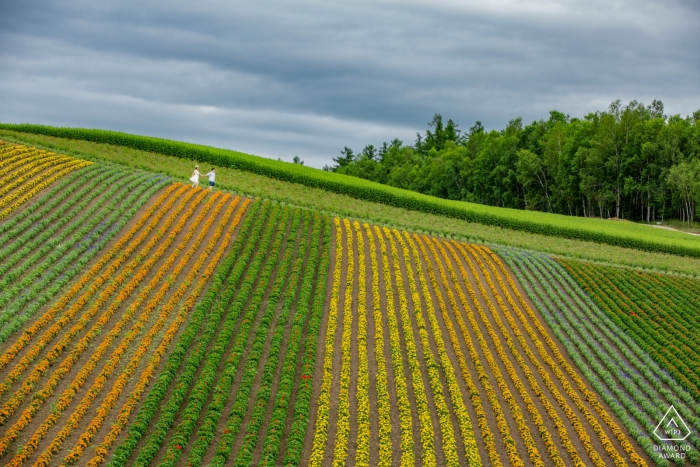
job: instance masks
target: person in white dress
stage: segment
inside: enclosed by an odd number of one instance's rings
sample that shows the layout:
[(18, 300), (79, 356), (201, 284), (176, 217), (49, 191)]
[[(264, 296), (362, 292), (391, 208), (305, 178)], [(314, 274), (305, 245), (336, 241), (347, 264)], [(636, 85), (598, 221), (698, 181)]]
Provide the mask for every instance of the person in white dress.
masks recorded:
[(189, 180), (193, 183), (192, 187), (194, 187), (198, 186), (199, 182), (199, 176), (201, 175), (198, 169), (198, 165), (196, 165), (192, 175)]

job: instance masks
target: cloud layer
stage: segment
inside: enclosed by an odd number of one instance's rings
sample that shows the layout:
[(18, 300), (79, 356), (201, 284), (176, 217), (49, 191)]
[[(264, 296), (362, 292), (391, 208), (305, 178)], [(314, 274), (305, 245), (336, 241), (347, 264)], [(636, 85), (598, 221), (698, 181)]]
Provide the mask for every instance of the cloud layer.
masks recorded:
[(345, 144), (358, 149), (365, 144), (400, 138), (410, 143), (436, 111), (468, 128), (478, 119), (488, 128), (502, 128), (511, 119), (521, 115), (526, 122), (546, 117), (553, 108), (577, 117), (606, 108), (613, 99), (663, 100), (668, 112), (685, 116), (700, 108), (700, 50), (697, 46), (700, 9), (695, 1), (516, 1), (377, 1), (367, 2), (273, 1), (259, 2), (93, 2), (74, 0), (62, 2), (3, 2), (0, 9), (0, 121), (106, 128), (213, 145), (288, 160), (297, 155), (316, 168), (328, 164)]

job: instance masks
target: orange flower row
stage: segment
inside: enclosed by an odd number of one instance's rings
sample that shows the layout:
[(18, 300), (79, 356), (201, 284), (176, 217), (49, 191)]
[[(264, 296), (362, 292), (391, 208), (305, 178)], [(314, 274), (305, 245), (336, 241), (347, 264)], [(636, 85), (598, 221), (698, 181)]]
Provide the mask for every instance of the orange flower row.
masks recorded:
[[(117, 349), (114, 350), (108, 362), (82, 400), (74, 410), (67, 422), (48, 448), (44, 451), (35, 465), (48, 465), (53, 455), (60, 450), (63, 442), (73, 431), (101, 391), (132, 343), (138, 336), (152, 314), (166, 295), (171, 285), (175, 282), (206, 235), (220, 210), (232, 196), (225, 195), (203, 226), (198, 237), (167, 278), (158, 292), (143, 309), (139, 317)], [(174, 306), (180, 299), (187, 289), (186, 280), (170, 299), (168, 303), (163, 309), (159, 318), (149, 332), (142, 340), (139, 348), (113, 386), (112, 390), (97, 410), (97, 415), (80, 438), (76, 446), (66, 459), (66, 462), (71, 463), (78, 459), (84, 450), (89, 444), (118, 398), (121, 392), (138, 365), (145, 352), (138, 352), (143, 348), (147, 349), (170, 315)], [(172, 265), (191, 238), (196, 229), (191, 229), (158, 272), (163, 272), (157, 280), (153, 279), (148, 286), (152, 291), (165, 273)], [(202, 219), (217, 196), (213, 196), (207, 203), (195, 222), (197, 226)], [(188, 277), (197, 273), (200, 269), (196, 267), (189, 272)], [(133, 308), (140, 308), (140, 304)], [(228, 218), (223, 219), (224, 224)], [(174, 233), (173, 238), (178, 234)]]
[[(457, 320), (470, 354), (472, 361), (477, 372), (477, 379), (481, 381), (494, 412), (498, 426), (506, 442), (507, 449), (514, 445), (514, 441), (510, 433), (496, 393), (491, 385), (460, 312), (455, 296), (451, 289), (443, 266), (436, 252), (435, 247), (428, 238), (424, 236), (423, 241), (427, 242), (437, 265), (441, 280), (447, 294), (454, 316)], [(452, 343), (454, 351), (461, 369), (462, 376), (477, 416), (477, 420), (491, 465), (496, 466), (502, 466), (492, 432), (489, 427), (488, 420), (482, 404), (480, 394), (473, 380), (465, 358), (461, 350), (459, 339), (441, 295), (436, 292), (442, 313), (443, 319)], [(440, 290), (439, 285), (433, 269), (428, 267), (429, 276), (436, 291)], [(427, 262), (428, 258), (424, 243), (420, 241), (420, 237), (413, 234)], [(511, 458), (511, 463), (517, 466), (517, 450)], [(451, 268), (452, 282), (458, 286), (458, 282)], [(478, 330), (478, 326), (473, 329)], [(463, 299), (466, 308), (466, 303)]]
[[(485, 278), (505, 318), (513, 329), (513, 333), (519, 341), (523, 352), (540, 375), (545, 385), (549, 390), (551, 395), (563, 411), (576, 432), (594, 465), (601, 467), (606, 464), (600, 455), (595, 449), (587, 432), (581, 421), (554, 383), (549, 372), (544, 368), (531, 350), (514, 321), (509, 311), (505, 306), (501, 297), (494, 285), (489, 274), (478, 256), (474, 256), (473, 261), (477, 263)], [(516, 359), (522, 360), (523, 369), (527, 366), (514, 343), (493, 304), (490, 300), (489, 305), (494, 316), (494, 321), (505, 337), (506, 342)], [(454, 242), (456, 246), (467, 262), (474, 275), (479, 275), (467, 251), (472, 251), (469, 245)], [(571, 443), (566, 443), (565, 447), (573, 457), (576, 452), (575, 462), (581, 466), (585, 465)], [(560, 429), (560, 436), (563, 442), (566, 437), (563, 425)], [(487, 294), (480, 281), (478, 284), (482, 294)], [(542, 395), (541, 400), (547, 398)]]
[[(173, 204), (180, 193), (176, 193), (175, 197), (170, 197), (173, 191), (180, 185), (182, 193), (187, 188), (180, 184), (174, 184), (165, 191), (154, 204), (124, 236), (106, 253), (102, 257), (97, 263), (52, 306), (32, 325), (28, 328), (12, 346), (0, 356), (0, 371), (30, 342), (36, 334), (53, 320), (57, 314), (65, 308), (69, 301), (79, 293), (112, 258), (118, 254), (121, 262), (140, 244), (148, 233), (143, 233), (125, 249), (125, 246), (135, 234), (160, 207), (165, 200), (169, 198), (168, 206)], [(145, 229), (149, 232), (167, 211), (161, 208), (152, 220), (150, 228)], [(86, 302), (90, 295), (81, 297), (77, 302)]]
[[(227, 233), (218, 249), (216, 254), (209, 262), (198, 283), (185, 302), (176, 319), (166, 333), (161, 344), (154, 354), (135, 389), (130, 394), (128, 398), (104, 439), (95, 450), (95, 455), (86, 465), (96, 467), (105, 461), (109, 448), (115, 441), (128, 422), (130, 415), (137, 405), (148, 384), (154, 376), (160, 361), (167, 350), (173, 338), (193, 307), (197, 299), (203, 290), (208, 280), (213, 274), (220, 260), (232, 238), (236, 227), (240, 222), (242, 216), (250, 204), (250, 200), (246, 199), (236, 214)], [(212, 240), (207, 248), (206, 253), (207, 257), (215, 245), (215, 241)], [(235, 199), (231, 209), (238, 203), (239, 199)]]
[[(546, 363), (551, 367), (560, 381), (565, 380), (565, 376), (554, 363), (546, 352), (539, 339), (533, 339), (532, 335), (536, 335), (528, 323), (533, 323), (559, 363), (575, 383), (579, 390), (584, 394), (584, 398), (592, 407), (613, 433), (634, 464), (641, 466), (646, 465), (645, 461), (635, 450), (625, 434), (602, 406), (594, 393), (587, 388), (585, 383), (567, 361), (520, 293), (514, 281), (498, 257), (485, 247), (481, 247), (478, 251), (482, 253), (483, 257), (494, 272), (494, 275), (501, 286), (506, 292), (506, 298), (518, 315), (519, 319), (523, 322), (526, 331), (535, 344)], [(571, 389), (572, 397), (578, 407), (584, 407), (587, 420), (591, 423), (595, 431), (600, 437), (608, 453), (615, 452), (611, 456), (619, 463), (625, 462), (617, 452), (597, 420), (584, 405), (579, 395)], [(506, 278), (511, 288), (522, 306), (528, 312), (529, 320), (524, 316), (503, 283), (501, 276), (489, 258), (493, 259), (498, 265), (500, 270)], [(567, 384), (561, 383), (565, 388), (570, 387), (567, 380)]]
[[(88, 346), (91, 339), (98, 335), (102, 326), (95, 326), (79, 343), (54, 373), (39, 393), (33, 397), (31, 405), (24, 411), (19, 419), (0, 441), (0, 454), (5, 453), (10, 444), (29, 423), (44, 401), (52, 394), (55, 387), (77, 361), (79, 357)], [(52, 350), (25, 382), (22, 389), (15, 394), (16, 399), (24, 395), (19, 392), (29, 393), (25, 386), (35, 384), (38, 379), (57, 357), (57, 353), (60, 347), (64, 347), (73, 339), (67, 335)], [(194, 210), (197, 203), (191, 205), (188, 212), (178, 224), (176, 230), (159, 250), (160, 255), (153, 255), (150, 259), (150, 264), (143, 269), (145, 274), (174, 240), (178, 232), (183, 229), (188, 217)], [(118, 307), (139, 284), (140, 280), (130, 282), (106, 312), (105, 324)], [(69, 389), (64, 394), (68, 393), (66, 407), (86, 378), (92, 368), (86, 366), (83, 370), (81, 377), (75, 379), (72, 385), (78, 385), (73, 392)], [(24, 448), (23, 453), (28, 456), (35, 449), (43, 435), (41, 426), (35, 435)], [(0, 412), (6, 418), (19, 404), (10, 399)], [(42, 426), (47, 430), (56, 420), (62, 409), (52, 414)], [(165, 230), (160, 228), (147, 246), (152, 246), (159, 242)], [(187, 203), (187, 197), (180, 202), (179, 209), (183, 208)], [(82, 319), (71, 331), (77, 327), (88, 324)], [(206, 191), (201, 190), (202, 194), (206, 196)], [(102, 299), (100, 306), (105, 303)], [(53, 360), (48, 359), (53, 356)]]

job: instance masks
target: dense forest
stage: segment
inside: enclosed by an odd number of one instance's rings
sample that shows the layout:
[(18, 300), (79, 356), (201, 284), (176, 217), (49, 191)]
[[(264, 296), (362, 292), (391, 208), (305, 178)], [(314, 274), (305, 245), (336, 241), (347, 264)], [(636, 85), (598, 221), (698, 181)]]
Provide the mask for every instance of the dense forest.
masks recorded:
[(325, 169), (448, 199), (461, 200), (496, 206), (551, 212), (579, 216), (626, 219), (635, 221), (660, 222), (673, 218), (692, 223), (696, 209), (700, 204), (700, 110), (686, 118), (665, 115), (662, 102), (656, 100), (649, 106), (633, 101), (623, 106), (618, 99), (607, 110), (588, 114), (583, 118), (574, 118), (552, 110), (548, 120), (538, 120), (524, 127), (521, 118), (511, 120), (505, 129), (486, 131), (480, 121), (463, 133), (452, 120), (444, 121), (441, 115), (436, 114), (424, 135), (418, 134), (414, 145), (407, 145), (397, 139), (379, 146), (369, 145), (357, 153), (346, 146), (334, 160), (335, 164)]

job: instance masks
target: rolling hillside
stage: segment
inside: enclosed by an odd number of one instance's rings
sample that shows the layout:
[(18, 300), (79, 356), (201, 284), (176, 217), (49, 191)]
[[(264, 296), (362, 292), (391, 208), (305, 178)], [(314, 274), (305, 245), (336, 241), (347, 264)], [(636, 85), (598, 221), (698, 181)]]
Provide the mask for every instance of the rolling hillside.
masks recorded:
[[(16, 126), (0, 131), (0, 206), (0, 282), (0, 461), (5, 465), (175, 465), (354, 465), (517, 466), (696, 465), (700, 459), (700, 395), (696, 356), (700, 349), (693, 331), (700, 314), (698, 299), (700, 240), (688, 235), (631, 224), (542, 215), (429, 199), (347, 178), (233, 152), (109, 132)], [(222, 166), (216, 191), (182, 183), (193, 160)], [(679, 434), (657, 431), (672, 408)]]

